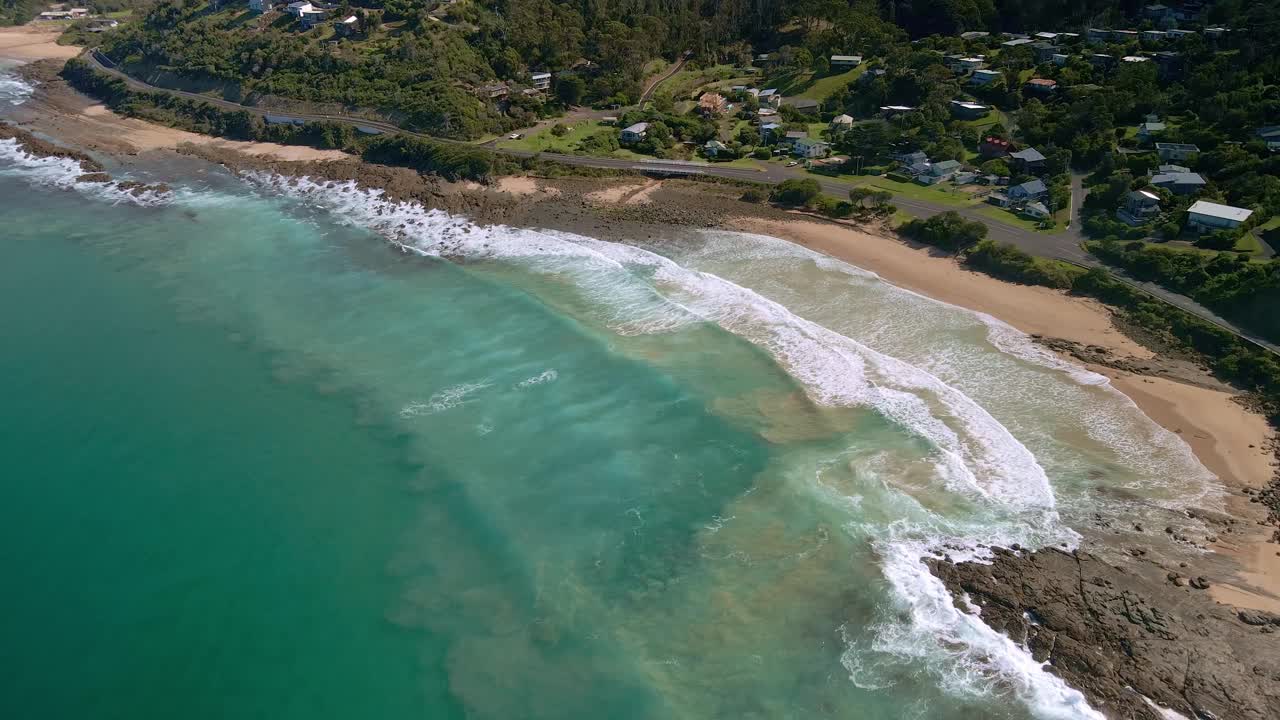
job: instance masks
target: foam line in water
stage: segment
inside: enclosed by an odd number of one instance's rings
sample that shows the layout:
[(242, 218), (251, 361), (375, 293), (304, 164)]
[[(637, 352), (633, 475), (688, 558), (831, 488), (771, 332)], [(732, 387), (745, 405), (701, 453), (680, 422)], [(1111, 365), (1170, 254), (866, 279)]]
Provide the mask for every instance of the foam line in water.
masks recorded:
[[(783, 306), (715, 275), (691, 271), (664, 257), (633, 247), (565, 233), (525, 231), (502, 227), (482, 227), (444, 213), (386, 200), (380, 192), (360, 190), (352, 183), (317, 183), (261, 174), (252, 178), (260, 185), (306, 199), (308, 206), (325, 205), (349, 223), (365, 226), (420, 254), (512, 259), (533, 270), (568, 277), (588, 296), (614, 303), (619, 331), (664, 332), (694, 321), (711, 321), (767, 350), (796, 377), (817, 403), (869, 406), (932, 443), (943, 478), (954, 488), (980, 496), (1017, 520), (962, 533), (940, 533), (938, 527), (895, 533), (878, 543), (888, 580), (902, 609), (913, 619), (908, 627), (885, 628), (877, 648), (907, 658), (934, 657), (939, 663), (943, 685), (955, 693), (971, 693), (998, 676), (1043, 716), (1100, 718), (1079, 694), (1048, 673), (1023, 650), (973, 617), (956, 610), (946, 589), (920, 561), (946, 542), (953, 556), (981, 558), (977, 542), (1032, 542), (1077, 537), (1057, 525), (1053, 494), (1046, 476), (1029, 451), (981, 407), (931, 374), (794, 315)], [(872, 677), (855, 682), (876, 683)]]
[(34, 91), (34, 87), (22, 79), (10, 73), (6, 72), (4, 66), (0, 63), (0, 107), (7, 106), (17, 106), (23, 104), (31, 95)]
[(127, 203), (145, 206), (164, 205), (172, 200), (171, 193), (159, 193), (151, 190), (137, 194), (120, 189), (115, 182), (102, 183), (82, 182), (77, 179), (86, 173), (79, 162), (71, 158), (49, 157), (38, 157), (28, 152), (14, 139), (0, 139), (0, 174), (21, 178), (36, 185), (64, 190), (73, 190), (112, 204)]

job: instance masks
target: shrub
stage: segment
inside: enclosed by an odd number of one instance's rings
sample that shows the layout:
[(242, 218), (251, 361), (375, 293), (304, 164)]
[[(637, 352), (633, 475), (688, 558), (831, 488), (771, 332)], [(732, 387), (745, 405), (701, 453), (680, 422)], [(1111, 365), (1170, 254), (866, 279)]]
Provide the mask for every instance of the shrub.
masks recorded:
[(916, 241), (953, 251), (959, 251), (984, 239), (989, 231), (983, 222), (966, 220), (955, 211), (947, 211), (923, 220), (917, 218), (907, 222), (899, 229), (901, 233)]
[(809, 178), (803, 179), (793, 179), (785, 180), (776, 187), (770, 196), (772, 200), (784, 205), (797, 206), (806, 206), (813, 202), (820, 194), (820, 186), (816, 180)]
[(743, 194), (740, 199), (745, 202), (752, 203), (762, 203), (768, 198), (768, 194), (764, 190), (757, 188), (748, 188)]
[(772, 156), (772, 152), (768, 147), (760, 146), (755, 149), (753, 153), (753, 157), (760, 160), (769, 160)]

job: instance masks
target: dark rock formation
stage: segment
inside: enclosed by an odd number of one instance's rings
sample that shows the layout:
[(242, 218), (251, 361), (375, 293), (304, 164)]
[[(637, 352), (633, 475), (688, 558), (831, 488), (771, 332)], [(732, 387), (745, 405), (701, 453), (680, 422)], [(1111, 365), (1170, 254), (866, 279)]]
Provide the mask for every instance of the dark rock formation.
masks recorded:
[(1191, 588), (1208, 582), (1199, 577), (1189, 580), (1148, 562), (1137, 561), (1131, 569), (1116, 568), (1091, 555), (1049, 549), (1027, 554), (998, 549), (993, 565), (929, 560), (931, 569), (959, 599), (965, 595), (980, 608), (984, 622), (1018, 642), (1072, 686), (1083, 692), (1094, 706), (1112, 718), (1161, 720), (1143, 696), (1192, 718), (1259, 720), (1280, 718), (1280, 641), (1274, 633), (1280, 625), (1280, 616), (1252, 610), (1237, 610), (1216, 604), (1206, 592)]
[(0, 139), (14, 139), (27, 152), (37, 157), (50, 157), (67, 158), (77, 161), (86, 173), (100, 173), (106, 169), (103, 165), (85, 153), (56, 145), (41, 139), (31, 133), (9, 124), (0, 123)]

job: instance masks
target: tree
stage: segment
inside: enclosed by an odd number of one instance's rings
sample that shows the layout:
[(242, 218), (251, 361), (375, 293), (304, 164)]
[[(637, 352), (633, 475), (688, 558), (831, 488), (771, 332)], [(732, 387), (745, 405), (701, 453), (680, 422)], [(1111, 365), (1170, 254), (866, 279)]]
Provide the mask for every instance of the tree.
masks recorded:
[(771, 199), (783, 205), (798, 206), (806, 206), (813, 202), (820, 194), (821, 190), (817, 181), (811, 178), (802, 179), (788, 179), (777, 185), (771, 195)]
[(906, 223), (900, 228), (900, 232), (913, 240), (952, 251), (959, 251), (977, 243), (986, 237), (988, 229), (984, 223), (977, 221), (968, 221), (955, 211), (946, 211), (924, 220), (914, 219)]
[(1005, 177), (1009, 176), (1011, 172), (1007, 162), (1002, 159), (997, 158), (984, 162), (980, 168), (985, 174), (994, 175)]
[(566, 106), (577, 106), (581, 101), (586, 89), (585, 81), (577, 75), (568, 74), (558, 76), (555, 89), (557, 98)]

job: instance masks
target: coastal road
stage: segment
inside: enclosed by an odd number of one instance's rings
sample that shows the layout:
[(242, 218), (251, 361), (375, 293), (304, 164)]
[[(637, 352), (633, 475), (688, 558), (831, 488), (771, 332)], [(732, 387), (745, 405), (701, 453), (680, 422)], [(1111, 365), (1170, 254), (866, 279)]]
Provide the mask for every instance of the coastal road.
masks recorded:
[[(1106, 266), (1081, 247), (1084, 238), (1078, 220), (1085, 193), (1082, 176), (1072, 174), (1071, 225), (1063, 231), (1051, 233), (1033, 231), (999, 222), (971, 207), (956, 207), (914, 198), (895, 196), (894, 205), (917, 218), (952, 210), (969, 219), (983, 222), (989, 229), (988, 238), (1011, 244), (1033, 255), (1065, 261), (1079, 266), (1104, 268), (1118, 278), (1158, 299), (1199, 317), (1272, 352), (1280, 353), (1280, 346), (1262, 339), (1218, 315), (1190, 298), (1167, 290), (1153, 283), (1136, 280), (1117, 268)], [(776, 184), (792, 178), (812, 178), (817, 180), (824, 193), (840, 198), (846, 197), (851, 186), (808, 173), (802, 169), (771, 166), (758, 170), (695, 162), (667, 160), (638, 161), (626, 159), (521, 151), (498, 148), (485, 148), (511, 157), (526, 158), (536, 156), (541, 159), (571, 166), (613, 169), (653, 175), (681, 176), (700, 175), (765, 184)], [(204, 95), (155, 86), (141, 81), (117, 69), (111, 60), (94, 48), (83, 55), (84, 59), (101, 71), (121, 80), (134, 89), (151, 92), (159, 92), (203, 102), (234, 111), (244, 111), (257, 116), (304, 121), (341, 123), (382, 133), (402, 134), (443, 143), (480, 147), (473, 143), (435, 137), (402, 129), (394, 124), (349, 116), (274, 112)], [(687, 59), (687, 53), (668, 74), (650, 86), (648, 93), (661, 81), (679, 71)]]

